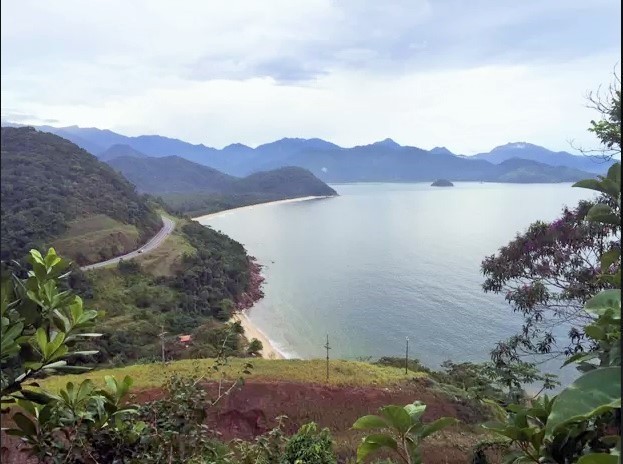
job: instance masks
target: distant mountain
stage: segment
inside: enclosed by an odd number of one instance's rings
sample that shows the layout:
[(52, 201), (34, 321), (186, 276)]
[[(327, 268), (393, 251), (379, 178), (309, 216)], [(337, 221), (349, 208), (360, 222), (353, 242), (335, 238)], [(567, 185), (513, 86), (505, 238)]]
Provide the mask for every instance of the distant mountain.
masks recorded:
[(245, 193), (261, 193), (281, 195), (288, 198), (293, 198), (309, 196), (328, 196), (337, 195), (336, 191), (327, 185), (307, 170), (299, 167), (287, 166), (273, 170), (254, 173), (239, 180), (236, 186), (236, 190)]
[(159, 158), (147, 157), (136, 158), (124, 157), (112, 159), (107, 163), (135, 184), (140, 191), (157, 195), (177, 193), (192, 193), (196, 192), (226, 195), (251, 194), (266, 194), (277, 195), (282, 198), (291, 198), (307, 196), (323, 196), (336, 195), (335, 191), (307, 170), (297, 167), (285, 167), (270, 171), (254, 173), (244, 178), (230, 176), (212, 168), (200, 165), (177, 156)]
[[(491, 181), (510, 182), (514, 179), (545, 178), (552, 182), (561, 182), (578, 174), (565, 168), (583, 171), (582, 177), (586, 177), (591, 173), (605, 173), (610, 163), (604, 163), (588, 157), (577, 156), (564, 152), (553, 152), (542, 147), (525, 143), (515, 143), (495, 148), (490, 152), (471, 156), (455, 155), (443, 146), (428, 151), (415, 147), (401, 146), (390, 138), (371, 144), (349, 148), (344, 148), (321, 139), (286, 138), (252, 148), (241, 144), (232, 144), (220, 150), (202, 145), (194, 145), (175, 139), (157, 136), (126, 137), (107, 130), (78, 128), (74, 126), (65, 128), (50, 128), (46, 125), (43, 130), (53, 131), (99, 156), (103, 156), (111, 145), (124, 144), (150, 157), (178, 156), (215, 169), (227, 174), (240, 177), (259, 171), (267, 171), (287, 166), (297, 166), (307, 169), (324, 182), (351, 182), (384, 181), (388, 182), (433, 181), (438, 178), (447, 178), (457, 181)], [(502, 175), (495, 166), (514, 158), (523, 159), (561, 168), (548, 171), (547, 175), (528, 175), (529, 170), (537, 169), (537, 165), (526, 165), (522, 175)]]
[(434, 147), (433, 149), (429, 150), (429, 153), (433, 154), (437, 154), (454, 155), (452, 152), (445, 147)]
[(166, 156), (175, 155), (182, 156), (188, 159), (201, 161), (205, 154), (213, 154), (219, 150), (201, 145), (195, 145), (176, 139), (155, 135), (143, 135), (135, 137), (125, 136), (112, 131), (95, 128), (81, 128), (77, 126), (71, 126), (59, 128), (50, 126), (35, 126), (38, 130), (55, 134), (72, 142), (97, 156), (105, 151), (113, 145), (126, 145), (148, 156)]
[(125, 144), (116, 144), (96, 156), (103, 161), (108, 161), (116, 158), (123, 157), (129, 157), (140, 158), (148, 156), (136, 150), (130, 146)]
[(523, 142), (516, 142), (496, 147), (488, 153), (480, 153), (470, 158), (485, 160), (495, 164), (514, 158), (518, 158), (535, 161), (553, 166), (564, 166), (589, 172), (596, 173), (602, 173), (606, 171), (610, 163), (605, 163), (601, 158), (593, 156), (579, 156), (573, 155), (567, 152), (554, 152), (540, 146)]
[(74, 144), (58, 136), (28, 127), (12, 128), (3, 126), (1, 136), (1, 259), (20, 259), (32, 248), (40, 249), (52, 245), (64, 255), (82, 264), (97, 261), (132, 250), (154, 235), (162, 225), (160, 217), (145, 200), (136, 193), (134, 186), (107, 165)]
[(139, 191), (154, 194), (205, 192), (216, 193), (229, 192), (238, 179), (209, 167), (198, 164), (178, 156), (171, 156), (158, 158), (152, 157), (131, 157), (125, 156), (109, 160), (108, 164), (125, 177), (137, 187)]
[(563, 166), (551, 166), (546, 164), (524, 159), (513, 158), (504, 161), (497, 165), (497, 173), (494, 178), (496, 182), (511, 183), (542, 183), (573, 182), (590, 177), (591, 174), (580, 170)]

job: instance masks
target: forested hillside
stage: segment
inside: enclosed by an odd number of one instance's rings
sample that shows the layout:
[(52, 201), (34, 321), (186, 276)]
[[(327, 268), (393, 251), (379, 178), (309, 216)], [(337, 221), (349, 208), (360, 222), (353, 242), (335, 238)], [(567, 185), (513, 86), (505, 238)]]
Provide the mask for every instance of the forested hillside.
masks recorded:
[(244, 178), (240, 178), (225, 174), (215, 169), (192, 162), (177, 156), (163, 157), (159, 158), (122, 156), (109, 160), (108, 163), (136, 185), (139, 191), (160, 196), (174, 212), (181, 214), (199, 215), (236, 207), (284, 199), (311, 196), (330, 196), (338, 193), (306, 169), (295, 167), (286, 167), (252, 174)]
[(3, 127), (1, 141), (1, 260), (22, 258), (31, 248), (41, 249), (57, 242), (64, 255), (83, 264), (128, 251), (152, 237), (163, 226), (160, 217), (135, 190), (134, 186), (108, 166), (89, 153), (63, 138), (27, 127), (17, 128)]

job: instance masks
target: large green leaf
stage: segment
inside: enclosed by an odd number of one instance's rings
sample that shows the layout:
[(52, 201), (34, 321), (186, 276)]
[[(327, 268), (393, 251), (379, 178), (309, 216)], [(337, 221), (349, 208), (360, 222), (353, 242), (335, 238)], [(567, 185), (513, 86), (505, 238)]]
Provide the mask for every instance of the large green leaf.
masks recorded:
[(405, 411), (409, 414), (412, 423), (418, 422), (424, 413), (426, 409), (426, 405), (420, 402), (414, 402), (413, 404), (409, 404), (404, 407)]
[(446, 427), (460, 423), (457, 419), (450, 417), (442, 417), (424, 426), (419, 434), (422, 439)]
[(612, 454), (600, 453), (593, 453), (580, 457), (576, 464), (620, 464), (619, 458), (620, 457)]
[(39, 392), (34, 391), (30, 390), (23, 389), (18, 393), (24, 399), (34, 403), (41, 404), (46, 404), (55, 399), (56, 397), (43, 391)]
[(358, 430), (366, 430), (370, 429), (385, 428), (389, 426), (384, 419), (378, 416), (374, 415), (367, 415), (360, 418), (353, 424), (352, 428)]
[(376, 434), (365, 437), (357, 450), (357, 462), (361, 462), (371, 453), (385, 447), (395, 450), (397, 450), (398, 446), (395, 440), (391, 436), (383, 434)]
[(406, 433), (409, 429), (411, 425), (411, 419), (404, 407), (392, 405), (381, 407), (380, 411), (381, 415), (385, 418), (388, 423), (401, 434)]
[(620, 318), (621, 312), (621, 289), (610, 289), (608, 290), (603, 290), (586, 302), (585, 309), (589, 312), (595, 315), (600, 316), (604, 314), (609, 310), (612, 310), (614, 319)]
[(36, 435), (37, 431), (36, 427), (33, 421), (23, 414), (18, 412), (13, 415), (12, 419), (22, 431), (29, 435)]
[(613, 182), (619, 185), (621, 185), (621, 163), (619, 162), (615, 162), (609, 169), (606, 177)]
[(585, 420), (591, 417), (621, 406), (621, 369), (619, 366), (595, 369), (584, 374), (558, 395), (554, 401), (546, 426), (546, 432), (549, 437), (556, 429), (570, 422)]
[(586, 189), (595, 190), (603, 193), (607, 193), (602, 184), (600, 180), (594, 179), (583, 179), (573, 184), (573, 187), (586, 188)]
[(599, 203), (592, 206), (588, 212), (586, 216), (587, 221), (596, 222), (613, 225), (618, 225), (620, 222), (620, 217), (615, 214), (610, 206), (603, 204)]

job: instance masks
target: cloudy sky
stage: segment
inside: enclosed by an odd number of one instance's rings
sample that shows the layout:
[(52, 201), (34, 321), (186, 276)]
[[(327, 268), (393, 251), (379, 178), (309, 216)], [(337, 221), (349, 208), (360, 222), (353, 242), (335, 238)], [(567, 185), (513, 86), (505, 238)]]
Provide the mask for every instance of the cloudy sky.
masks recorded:
[(326, 0), (195, 0), (56, 0), (2, 0), (1, 7), (1, 91), (3, 120), (24, 123), (107, 128), (128, 135), (159, 134), (219, 148), (235, 141), (253, 146), (284, 137), (320, 137), (345, 146), (366, 144), (389, 137), (402, 144), (426, 148), (445, 146), (457, 153), (474, 154), (508, 142), (527, 141), (553, 149), (571, 151), (569, 142), (589, 147), (596, 142), (585, 130), (594, 113), (585, 107), (585, 92), (610, 82), (621, 55), (621, 0), (406, 0), (402, 1)]

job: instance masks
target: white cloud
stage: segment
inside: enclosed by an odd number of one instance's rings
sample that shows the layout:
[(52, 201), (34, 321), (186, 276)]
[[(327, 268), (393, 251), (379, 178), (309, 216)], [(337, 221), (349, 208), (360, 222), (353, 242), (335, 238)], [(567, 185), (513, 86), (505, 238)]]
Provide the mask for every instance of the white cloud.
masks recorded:
[(526, 141), (561, 150), (569, 150), (568, 140), (574, 138), (586, 146), (594, 142), (585, 129), (593, 114), (584, 107), (584, 92), (609, 82), (613, 66), (619, 58), (620, 23), (612, 19), (621, 9), (615, 2), (597, 1), (589, 6), (580, 1), (525, 2), (510, 4), (488, 0), (476, 1), (457, 15), (461, 2), (391, 2), (387, 4), (322, 0), (305, 2), (277, 1), (180, 2), (148, 1), (135, 2), (67, 0), (62, 2), (2, 1), (2, 85), (3, 119), (17, 113), (28, 124), (58, 119), (58, 124), (105, 127), (130, 135), (156, 133), (216, 147), (238, 142), (254, 145), (287, 136), (321, 137), (348, 147), (390, 137), (401, 143), (427, 148), (444, 145), (455, 152), (470, 154), (512, 141)]

